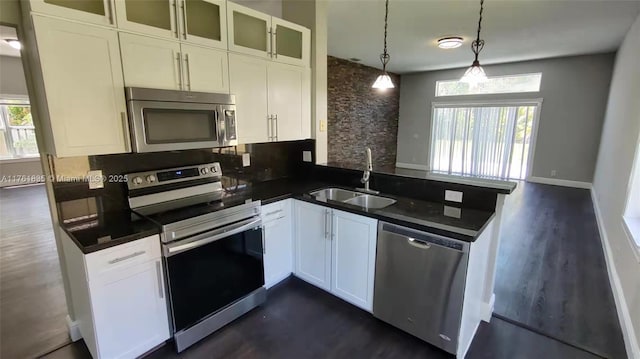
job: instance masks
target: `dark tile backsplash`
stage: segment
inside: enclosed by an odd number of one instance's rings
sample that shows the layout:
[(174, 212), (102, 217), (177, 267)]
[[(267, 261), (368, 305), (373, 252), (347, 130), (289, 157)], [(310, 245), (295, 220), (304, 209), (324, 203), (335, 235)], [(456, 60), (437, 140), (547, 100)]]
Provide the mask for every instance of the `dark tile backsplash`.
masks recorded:
[(395, 166), (396, 161), (399, 106), (400, 75), (390, 74), (396, 87), (385, 91), (376, 90), (371, 87), (381, 70), (334, 57), (329, 56), (327, 72), (328, 80), (328, 161), (346, 163), (361, 162), (364, 157), (364, 151), (366, 147), (372, 147), (374, 161), (376, 166)]
[[(309, 172), (313, 165), (302, 161), (303, 151), (311, 151), (315, 162), (315, 140), (303, 140), (284, 142), (253, 144), (211, 149), (204, 149), (164, 152), (119, 154), (111, 155), (89, 156), (90, 170), (102, 170), (104, 176), (123, 174), (168, 168), (194, 165), (220, 161), (223, 175), (242, 181), (253, 183), (285, 178), (298, 177)], [(90, 196), (101, 195), (103, 210), (115, 210), (128, 207), (126, 182), (104, 182), (104, 189), (96, 190), (89, 190), (87, 183), (53, 183), (57, 201), (63, 201)], [(250, 154), (250, 166), (242, 167), (242, 156), (245, 152)]]

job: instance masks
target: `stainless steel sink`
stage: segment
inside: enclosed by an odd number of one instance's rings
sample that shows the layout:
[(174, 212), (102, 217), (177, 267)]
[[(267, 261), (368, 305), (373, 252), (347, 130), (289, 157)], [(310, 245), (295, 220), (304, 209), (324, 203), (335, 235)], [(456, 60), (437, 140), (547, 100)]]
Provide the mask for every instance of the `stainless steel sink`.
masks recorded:
[(311, 195), (320, 199), (324, 199), (343, 202), (363, 194), (357, 192), (336, 188), (327, 188), (321, 190), (315, 191), (310, 193)]
[(309, 193), (311, 195), (322, 201), (331, 200), (362, 207), (368, 209), (379, 209), (387, 207), (395, 203), (396, 200), (384, 197), (372, 195), (354, 191), (346, 190), (338, 188), (327, 188)]
[(343, 201), (345, 203), (354, 205), (362, 207), (369, 209), (379, 209), (387, 207), (395, 203), (396, 200), (384, 197), (377, 196), (365, 194)]

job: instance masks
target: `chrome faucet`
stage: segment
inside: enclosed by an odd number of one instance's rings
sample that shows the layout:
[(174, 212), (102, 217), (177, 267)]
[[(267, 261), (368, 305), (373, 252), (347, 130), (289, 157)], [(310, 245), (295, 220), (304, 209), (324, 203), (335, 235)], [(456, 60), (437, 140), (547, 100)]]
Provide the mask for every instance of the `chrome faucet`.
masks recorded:
[(364, 185), (364, 188), (357, 188), (357, 190), (368, 193), (372, 193), (377, 194), (380, 192), (370, 189), (370, 184), (369, 184), (371, 172), (373, 170), (372, 165), (372, 157), (371, 150), (368, 146), (366, 149), (366, 168), (363, 174), (361, 181)]

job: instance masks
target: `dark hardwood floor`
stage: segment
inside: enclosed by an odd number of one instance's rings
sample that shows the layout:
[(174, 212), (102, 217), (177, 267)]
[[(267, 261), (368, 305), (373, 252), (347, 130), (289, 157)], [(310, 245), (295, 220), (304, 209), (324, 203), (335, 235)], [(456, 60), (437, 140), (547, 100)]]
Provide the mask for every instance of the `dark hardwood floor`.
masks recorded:
[[(209, 359), (224, 358), (395, 358), (403, 359), (416, 358), (454, 358), (448, 354), (383, 322), (376, 319), (371, 315), (313, 286), (293, 277), (269, 291), (267, 304), (254, 310), (178, 355), (169, 343), (149, 355), (148, 359), (184, 358), (188, 359), (205, 358)], [(519, 359), (550, 358), (597, 359), (598, 357), (495, 318), (489, 324), (483, 323), (466, 358)], [(90, 356), (83, 342), (79, 341), (47, 355), (46, 359), (88, 359)]]
[(609, 358), (626, 358), (625, 349), (609, 281), (604, 257), (589, 190), (520, 182), (517, 191), (507, 197), (504, 222), (497, 268), (495, 292), (496, 298), (495, 313), (530, 327), (543, 333)]
[(32, 358), (57, 348), (70, 342), (65, 320), (67, 311), (60, 269), (44, 185), (37, 185), (8, 189), (0, 189), (0, 358)]

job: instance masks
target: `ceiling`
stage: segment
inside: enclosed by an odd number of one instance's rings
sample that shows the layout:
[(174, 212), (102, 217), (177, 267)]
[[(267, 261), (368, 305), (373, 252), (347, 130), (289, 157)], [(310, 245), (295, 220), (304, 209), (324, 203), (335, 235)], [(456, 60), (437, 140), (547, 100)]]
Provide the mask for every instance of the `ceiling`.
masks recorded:
[[(627, 31), (640, 12), (640, 0), (486, 0), (483, 17), (481, 38), (487, 42), (479, 57), (481, 64), (492, 64), (564, 56), (615, 51), (621, 43)], [(389, 0), (388, 48), (391, 58), (388, 68), (391, 72), (406, 73), (469, 66), (474, 58), (469, 45), (476, 35), (480, 2), (468, 0)], [(362, 64), (381, 68), (379, 57), (383, 46), (384, 0), (330, 0), (328, 14), (328, 55), (346, 59), (359, 58)], [(455, 35), (464, 37), (464, 44), (457, 49), (445, 50), (437, 48), (437, 38)]]
[(20, 57), (20, 51), (15, 49), (8, 45), (4, 40), (7, 39), (17, 39), (17, 34), (15, 28), (11, 27), (5, 26), (0, 25), (0, 55), (5, 56)]

